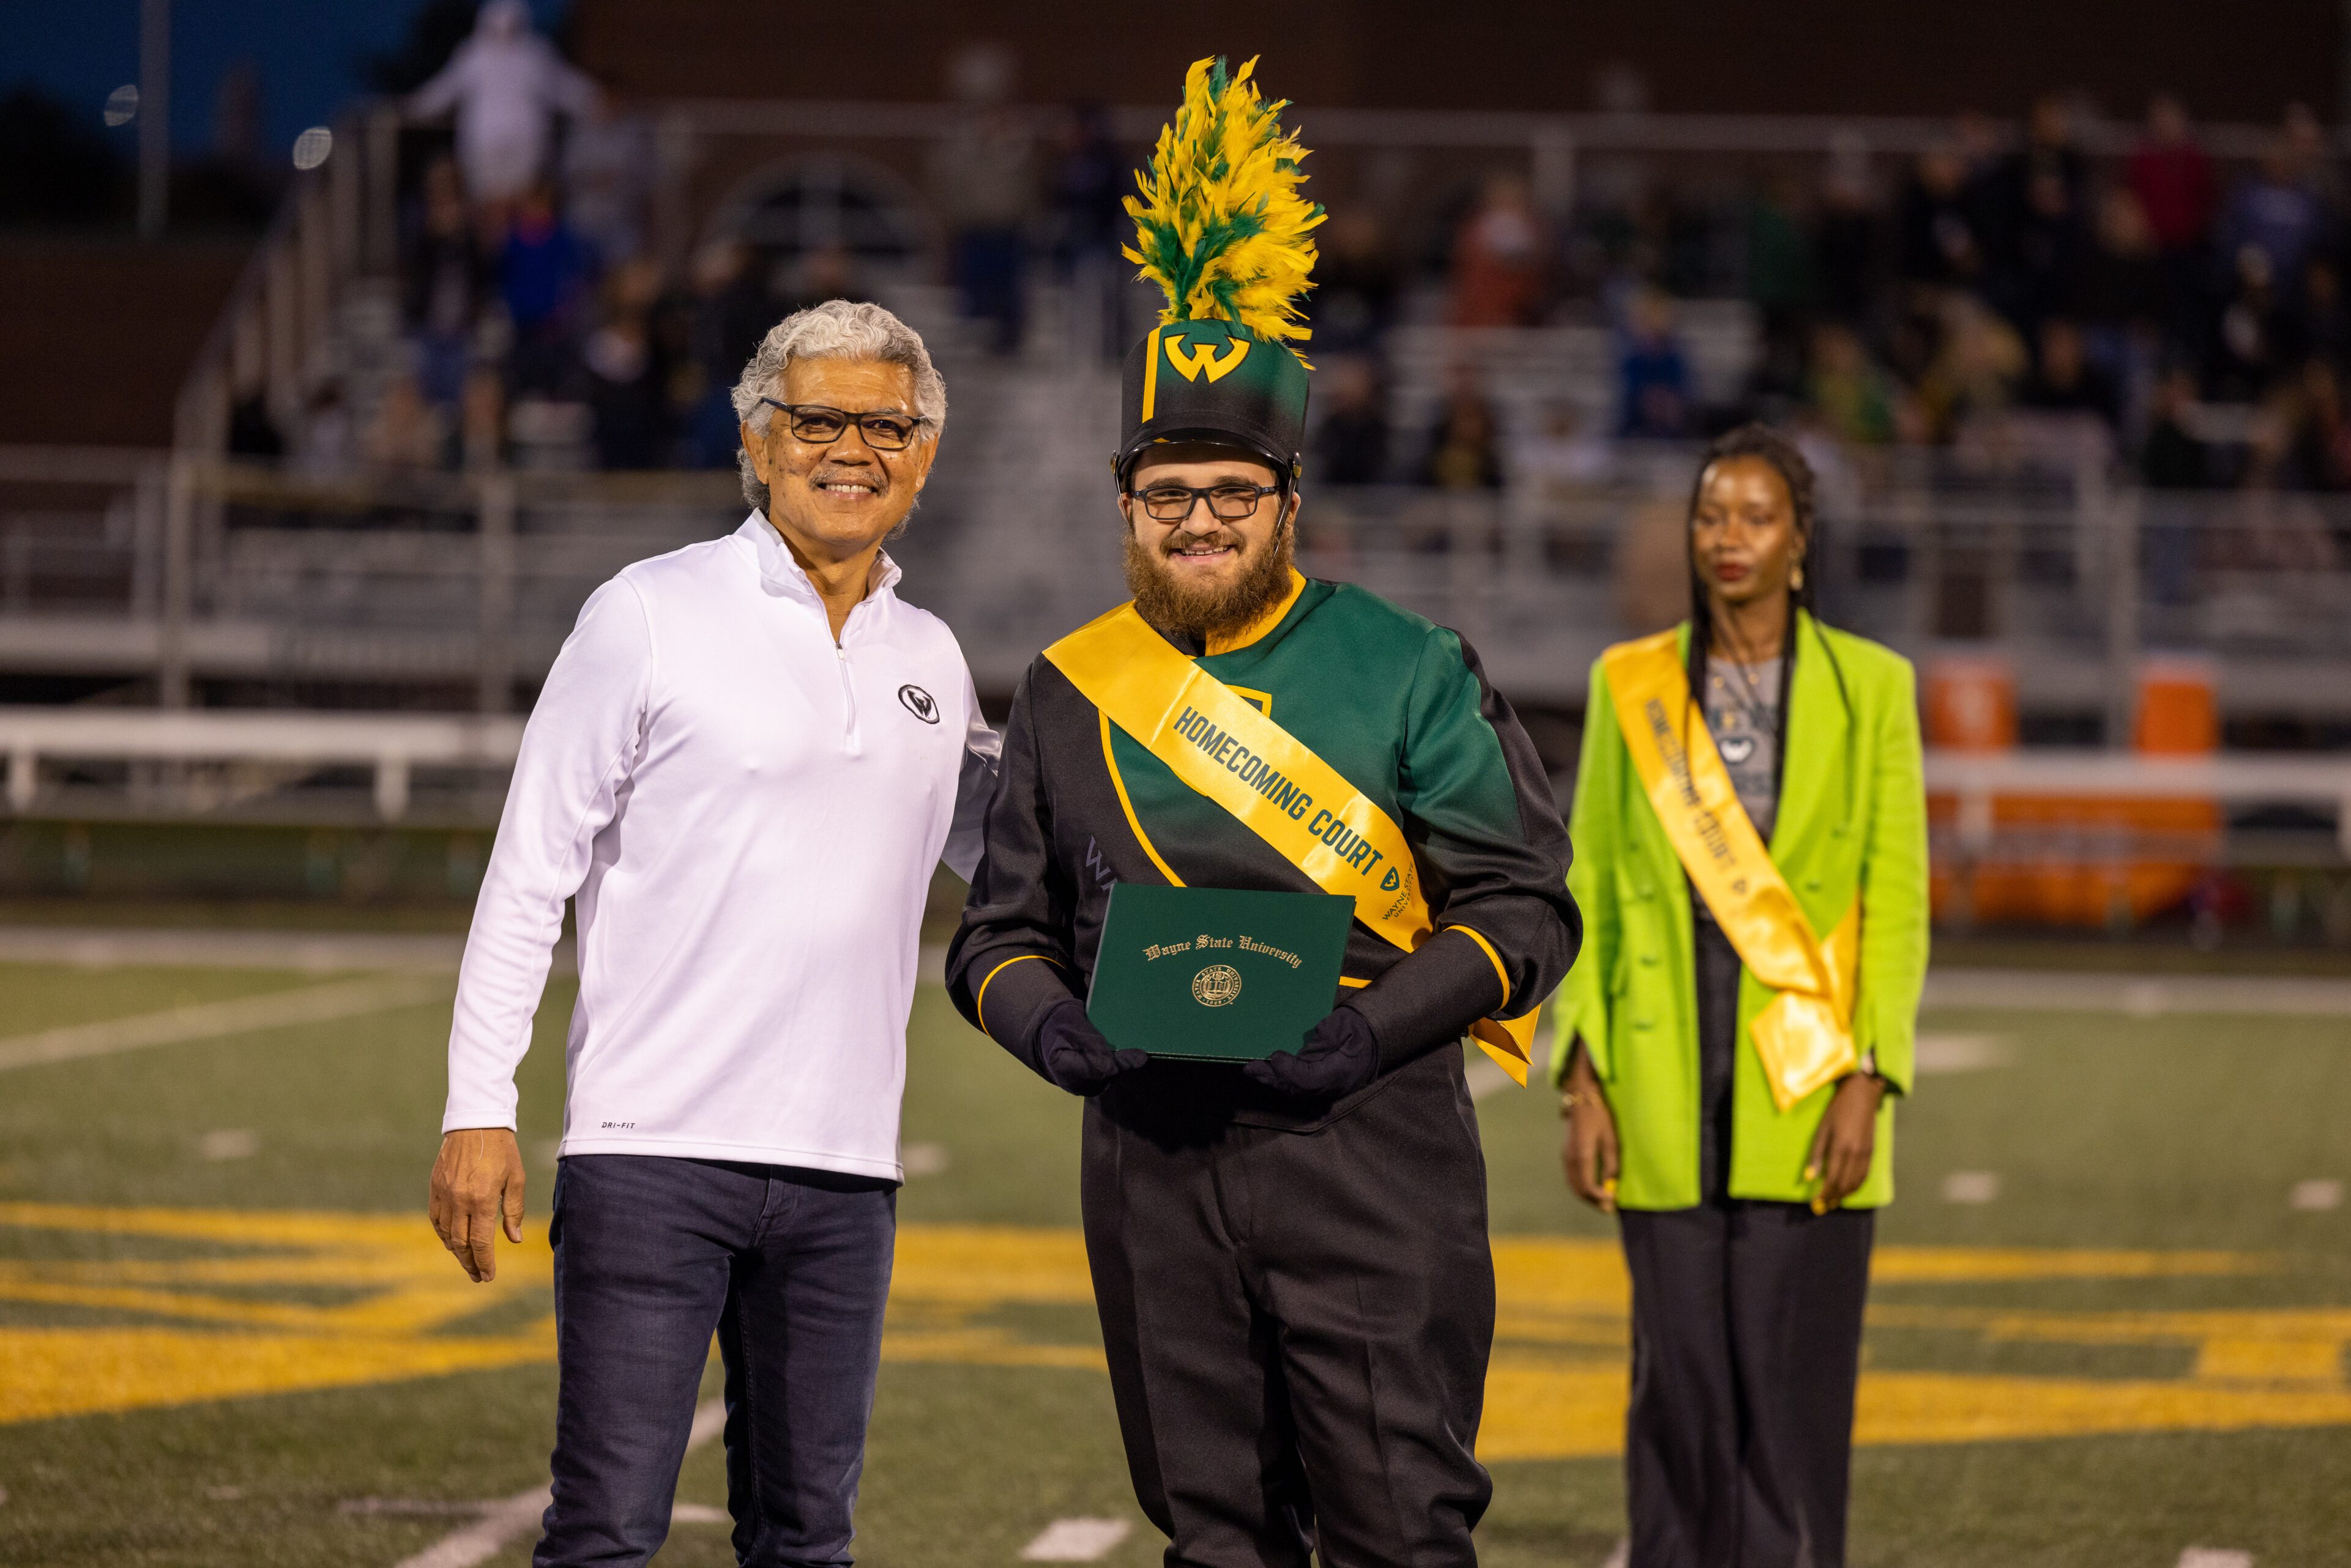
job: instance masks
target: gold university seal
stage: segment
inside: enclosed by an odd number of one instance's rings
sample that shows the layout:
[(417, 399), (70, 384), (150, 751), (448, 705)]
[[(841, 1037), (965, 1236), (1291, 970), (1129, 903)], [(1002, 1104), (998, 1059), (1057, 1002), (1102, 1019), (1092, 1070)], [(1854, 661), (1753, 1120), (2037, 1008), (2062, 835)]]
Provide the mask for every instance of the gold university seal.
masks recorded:
[(1229, 966), (1218, 964), (1207, 967), (1195, 975), (1191, 988), (1196, 1000), (1207, 1007), (1222, 1007), (1236, 1000), (1241, 990), (1242, 979), (1238, 971)]

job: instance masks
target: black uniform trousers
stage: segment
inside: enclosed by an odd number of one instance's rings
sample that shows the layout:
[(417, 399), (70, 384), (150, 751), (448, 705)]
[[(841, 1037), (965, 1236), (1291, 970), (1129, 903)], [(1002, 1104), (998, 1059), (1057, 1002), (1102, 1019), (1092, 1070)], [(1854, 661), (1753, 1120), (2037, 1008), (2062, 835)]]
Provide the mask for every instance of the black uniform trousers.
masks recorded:
[(1621, 1212), (1621, 1231), (1633, 1288), (1633, 1374), (1625, 1448), (1631, 1568), (1840, 1568), (1844, 1564), (1852, 1426), (1874, 1217), (1869, 1209), (1813, 1214), (1808, 1205), (1729, 1199), (1727, 1190), (1740, 960), (1718, 925), (1701, 915), (1695, 927), (1700, 1045), (1702, 1203), (1687, 1210)]
[(1482, 1155), (1458, 1050), (1441, 1049), (1401, 1069), (1342, 1117), (1309, 1133), (1247, 1124), (1205, 1110), (1187, 1115), (1117, 1087), (1086, 1107), (1081, 1156), (1085, 1237), (1125, 1450), (1143, 1511), (1169, 1537), (1168, 1568), (1302, 1568), (1314, 1550), (1323, 1568), (1453, 1568), (1476, 1563), (1469, 1533), (1490, 1500), (1490, 1479), (1473, 1456), (1496, 1310)]

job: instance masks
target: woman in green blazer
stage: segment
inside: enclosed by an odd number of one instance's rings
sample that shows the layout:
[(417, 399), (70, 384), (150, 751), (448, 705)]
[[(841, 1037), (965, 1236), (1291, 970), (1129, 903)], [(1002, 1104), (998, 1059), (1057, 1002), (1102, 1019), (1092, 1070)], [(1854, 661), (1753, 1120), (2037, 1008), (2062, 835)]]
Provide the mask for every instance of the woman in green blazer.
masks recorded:
[(1853, 1409), (1874, 1210), (1890, 1199), (1893, 1102), (1911, 1087), (1914, 1021), (1928, 955), (1927, 852), (1919, 734), (1911, 665), (1885, 647), (1823, 625), (1813, 613), (1813, 476), (1793, 444), (1753, 424), (1718, 440), (1700, 466), (1689, 515), (1692, 612), (1674, 643), (1693, 695), (1679, 720), (1702, 720), (1738, 799), (1812, 929), (1823, 937), (1857, 915), (1859, 953), (1840, 998), (1849, 1004), (1853, 1057), (1844, 1075), (1780, 1109), (1751, 1027), (1779, 993), (1757, 980), (1683, 868), (1627, 747), (1604, 664), (1593, 670), (1573, 811), (1571, 889), (1586, 920), (1583, 947), (1564, 988), (1554, 1024), (1570, 1187), (1618, 1219), (1633, 1287), (1633, 1386), (1625, 1436), (1632, 1568), (1835, 1568), (1843, 1563)]

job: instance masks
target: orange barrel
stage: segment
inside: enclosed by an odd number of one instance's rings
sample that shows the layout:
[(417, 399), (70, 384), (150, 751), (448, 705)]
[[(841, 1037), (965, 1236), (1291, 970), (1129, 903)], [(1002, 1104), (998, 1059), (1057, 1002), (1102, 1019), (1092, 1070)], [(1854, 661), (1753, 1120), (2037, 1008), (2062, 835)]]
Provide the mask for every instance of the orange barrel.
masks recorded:
[[(2135, 922), (2180, 903), (2219, 862), (2223, 826), (2221, 807), (2211, 800), (2141, 800), (2124, 803), (2124, 819), (2134, 832), (2163, 841), (2162, 850), (2151, 858), (2132, 860), (2126, 873), (2127, 906)], [(2210, 660), (2179, 654), (2147, 658), (2140, 667), (2133, 751), (2145, 757), (2209, 757), (2218, 751), (2220, 737), (2216, 668)]]
[[(2140, 922), (2186, 899), (2217, 861), (2222, 821), (2218, 804), (2210, 800), (2004, 795), (1992, 802), (1993, 833), (2011, 847), (1968, 868), (1967, 907), (1975, 922), (2098, 927), (2120, 919)], [(1928, 664), (1924, 686), (1928, 743), (1947, 749), (1981, 754), (2012, 748), (2017, 736), (2013, 669), (1998, 655), (1971, 653), (1938, 656)], [(2141, 665), (2133, 749), (2142, 755), (2169, 757), (2210, 755), (2219, 739), (2215, 674), (2209, 661), (2161, 655)], [(1930, 893), (1938, 916), (1955, 891), (1956, 865), (1938, 855), (1930, 874)], [(1958, 824), (1958, 800), (1946, 794), (1928, 798), (1929, 822), (1947, 831)]]
[[(1940, 750), (1978, 755), (2012, 750), (2018, 739), (2016, 685), (2013, 666), (2004, 655), (1991, 652), (1939, 653), (1927, 661), (1923, 683), (1925, 743)], [(1972, 866), (1966, 885), (1968, 909), (1974, 919), (2013, 919), (2015, 899), (2000, 867)], [(1956, 864), (1948, 853), (1935, 855), (1930, 864), (1930, 905), (1939, 918), (1958, 888)], [(1928, 821), (1938, 836), (1948, 842), (1958, 825), (1959, 803), (1955, 796), (1938, 793), (1928, 796)], [(1984, 907), (1985, 894), (1990, 894), (1994, 908)]]
[(2018, 738), (2016, 685), (2013, 666), (2005, 656), (1990, 653), (1939, 653), (1928, 661), (1925, 682), (1925, 726), (1927, 745), (1947, 750), (1979, 754), (2013, 749)]

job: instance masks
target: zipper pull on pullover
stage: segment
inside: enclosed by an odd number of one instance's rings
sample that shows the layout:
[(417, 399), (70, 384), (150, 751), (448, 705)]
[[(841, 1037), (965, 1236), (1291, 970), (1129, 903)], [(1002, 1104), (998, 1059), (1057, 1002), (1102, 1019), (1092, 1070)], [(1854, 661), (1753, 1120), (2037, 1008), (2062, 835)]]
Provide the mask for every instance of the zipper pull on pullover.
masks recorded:
[(853, 757), (862, 756), (862, 741), (859, 727), (859, 713), (852, 663), (845, 645), (836, 645), (836, 663), (841, 683), (843, 719), (843, 755)]

